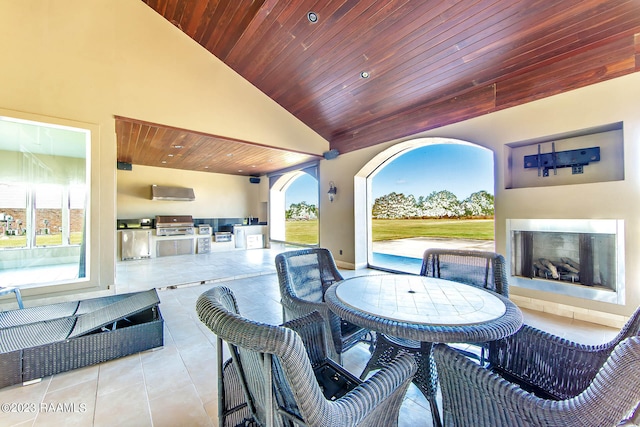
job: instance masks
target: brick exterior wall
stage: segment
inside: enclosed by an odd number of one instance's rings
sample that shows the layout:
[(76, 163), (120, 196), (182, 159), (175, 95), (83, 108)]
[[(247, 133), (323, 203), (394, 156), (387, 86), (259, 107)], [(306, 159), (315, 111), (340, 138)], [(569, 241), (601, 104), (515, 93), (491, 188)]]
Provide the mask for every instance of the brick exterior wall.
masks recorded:
[[(62, 219), (62, 211), (58, 209), (37, 209), (36, 213), (37, 217), (36, 224), (36, 233), (40, 234), (45, 227), (44, 220), (49, 220), (48, 226), (50, 234), (54, 234), (61, 233)], [(18, 228), (22, 229), (26, 228), (26, 209), (18, 209), (4, 208), (0, 212), (11, 216), (15, 219), (10, 223), (10, 228), (14, 229)], [(83, 228), (84, 209), (72, 209), (70, 212), (70, 232), (82, 232)], [(3, 235), (6, 229), (6, 223), (0, 220), (0, 230)], [(18, 224), (19, 220), (21, 223), (20, 227)]]

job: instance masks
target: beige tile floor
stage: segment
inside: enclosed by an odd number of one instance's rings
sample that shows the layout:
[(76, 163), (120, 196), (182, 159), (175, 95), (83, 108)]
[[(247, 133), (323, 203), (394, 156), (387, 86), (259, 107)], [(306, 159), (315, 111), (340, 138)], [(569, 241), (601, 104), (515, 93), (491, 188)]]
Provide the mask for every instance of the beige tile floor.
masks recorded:
[[(194, 308), (197, 297), (212, 286), (227, 286), (234, 291), (243, 315), (262, 322), (281, 323), (281, 310), (273, 258), (281, 249), (237, 251), (226, 255), (193, 256), (186, 260), (181, 257), (168, 257), (159, 262), (117, 263), (117, 292), (128, 292), (158, 287), (161, 301), (160, 309), (165, 320), (165, 343), (164, 347), (101, 364), (45, 378), (35, 384), (11, 386), (0, 390), (0, 426), (206, 426), (217, 426), (215, 336), (199, 322)], [(609, 340), (617, 331), (610, 328), (525, 310), (525, 322), (583, 343), (598, 343)], [(427, 402), (412, 384), (401, 410), (400, 426), (409, 427), (432, 424)], [(366, 362), (368, 353), (366, 346), (362, 344), (347, 352), (343, 361), (349, 370), (359, 373)], [(345, 276), (379, 273), (371, 270), (343, 271)], [(183, 269), (188, 260), (188, 272)]]

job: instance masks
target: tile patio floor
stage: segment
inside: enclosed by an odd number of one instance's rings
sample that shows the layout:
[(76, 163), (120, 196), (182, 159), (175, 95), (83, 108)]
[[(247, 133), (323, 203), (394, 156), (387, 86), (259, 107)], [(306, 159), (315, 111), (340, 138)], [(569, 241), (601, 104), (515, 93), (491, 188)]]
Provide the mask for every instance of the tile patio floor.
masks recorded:
[[(265, 249), (162, 258), (151, 260), (119, 262), (117, 266), (117, 291), (121, 293), (157, 287), (161, 300), (160, 309), (165, 320), (165, 347), (101, 364), (44, 378), (36, 384), (11, 386), (0, 390), (0, 404), (11, 403), (36, 410), (16, 412), (0, 412), (0, 426), (189, 426), (217, 426), (217, 380), (215, 361), (215, 335), (200, 323), (195, 312), (195, 301), (200, 294), (213, 286), (223, 285), (232, 289), (237, 298), (242, 314), (255, 320), (277, 324), (281, 322), (278, 285), (274, 267), (274, 256), (284, 249)], [(554, 333), (583, 343), (597, 343), (609, 340), (618, 331), (606, 327), (531, 311), (524, 311), (526, 322)], [(431, 420), (427, 402), (412, 384), (403, 404), (399, 420), (401, 427), (430, 426)], [(344, 359), (346, 368), (359, 374), (367, 360), (368, 352), (364, 344), (346, 352)], [(345, 277), (364, 274), (380, 274), (374, 270), (342, 271)]]

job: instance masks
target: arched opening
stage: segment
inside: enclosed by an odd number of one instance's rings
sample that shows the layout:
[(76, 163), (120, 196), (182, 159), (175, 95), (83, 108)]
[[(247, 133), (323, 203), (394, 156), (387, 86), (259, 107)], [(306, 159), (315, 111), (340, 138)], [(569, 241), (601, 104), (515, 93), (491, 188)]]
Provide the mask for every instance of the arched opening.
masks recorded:
[(316, 167), (284, 173), (284, 174), (272, 177), (270, 184), (270, 207), (271, 241), (297, 246), (318, 246), (319, 238), (318, 209), (318, 200), (319, 190), (318, 181), (315, 175)]
[(367, 266), (384, 270), (419, 273), (422, 255), (428, 247), (450, 247), (483, 250), (494, 250), (493, 196), (494, 190), (494, 156), (490, 150), (465, 141), (445, 138), (421, 138), (400, 143), (382, 152), (369, 162), (356, 176), (356, 187), (366, 188), (365, 195), (354, 202), (366, 208), (356, 210), (367, 216), (355, 222), (365, 224), (366, 228), (356, 232), (356, 265), (362, 266), (364, 260)]

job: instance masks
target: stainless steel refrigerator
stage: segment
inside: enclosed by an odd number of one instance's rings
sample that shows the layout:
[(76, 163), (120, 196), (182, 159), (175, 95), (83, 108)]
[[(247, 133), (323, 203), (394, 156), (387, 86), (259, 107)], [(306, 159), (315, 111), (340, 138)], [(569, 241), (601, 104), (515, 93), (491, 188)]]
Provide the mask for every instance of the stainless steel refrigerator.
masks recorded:
[(122, 230), (122, 260), (126, 260), (150, 258), (151, 254), (151, 230)]

